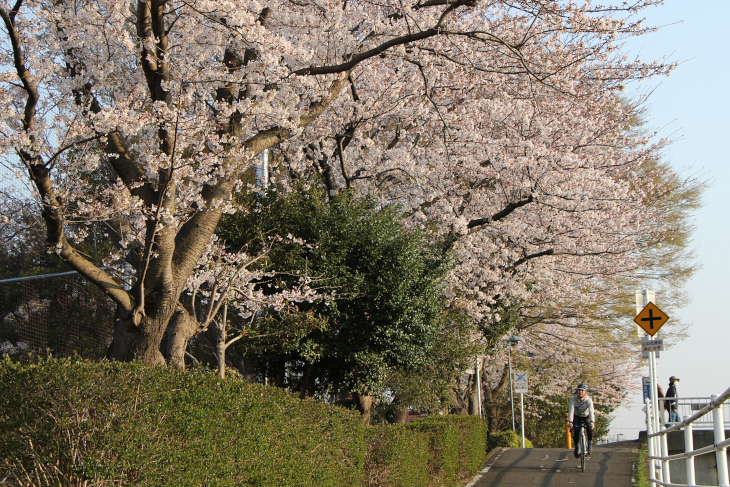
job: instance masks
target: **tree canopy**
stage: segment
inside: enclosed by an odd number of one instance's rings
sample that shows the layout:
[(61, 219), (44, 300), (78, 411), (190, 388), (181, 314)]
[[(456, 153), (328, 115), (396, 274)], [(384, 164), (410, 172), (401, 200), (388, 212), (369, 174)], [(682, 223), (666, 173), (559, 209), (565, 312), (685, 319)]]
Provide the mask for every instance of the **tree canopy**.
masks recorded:
[[(570, 305), (596, 302), (596, 288), (640, 268), (642, 242), (666, 240), (669, 223), (654, 202), (659, 168), (646, 166), (663, 146), (629, 129), (645, 108), (641, 98), (625, 101), (627, 83), (671, 72), (672, 64), (628, 59), (618, 51), (622, 39), (651, 31), (638, 16), (642, 9), (662, 1), (642, 0), (615, 7), (557, 1), (433, 0), (398, 3), (189, 0), (119, 2), (115, 0), (18, 0), (2, 7), (0, 154), (5, 165), (34, 186), (37, 209), (46, 226), (46, 247), (113, 299), (118, 307), (110, 358), (181, 366), (189, 339), (206, 328), (232, 292), (252, 313), (272, 296), (256, 291), (254, 265), (268, 250), (223, 256), (213, 234), (223, 213), (235, 211), (234, 192), (246, 189), (239, 178), (265, 149), (274, 150), (288, 181), (316, 172), (331, 195), (346, 189), (405, 209), (410, 224), (452, 244), (455, 265), (447, 281), (446, 299), (478, 320), (500, 318), (491, 311), (496, 302), (523, 301), (579, 323), (590, 319)], [(98, 264), (78, 249), (90, 223), (102, 221), (115, 248)], [(130, 289), (103, 266), (125, 261), (134, 269)], [(312, 290), (304, 280), (277, 301), (308, 300)], [(200, 291), (206, 293), (206, 310), (195, 309)]]

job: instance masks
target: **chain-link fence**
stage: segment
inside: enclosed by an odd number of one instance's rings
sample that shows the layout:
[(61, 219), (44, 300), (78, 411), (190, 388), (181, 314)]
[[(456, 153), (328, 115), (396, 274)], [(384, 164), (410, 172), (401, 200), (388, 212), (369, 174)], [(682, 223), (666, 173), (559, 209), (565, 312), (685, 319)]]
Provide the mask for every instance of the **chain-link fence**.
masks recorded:
[(68, 272), (69, 268), (54, 255), (48, 253), (45, 247), (45, 229), (32, 191), (5, 165), (0, 171), (0, 356), (8, 354), (20, 359), (33, 355), (50, 353), (56, 356), (68, 356), (76, 354), (89, 358), (103, 356), (111, 339), (113, 323), (114, 305), (101, 291), (74, 272)]
[(55, 356), (68, 356), (76, 354), (89, 358), (103, 356), (112, 336), (114, 305), (102, 292), (74, 273), (64, 273), (0, 280), (0, 353), (22, 358), (31, 355), (50, 353)]

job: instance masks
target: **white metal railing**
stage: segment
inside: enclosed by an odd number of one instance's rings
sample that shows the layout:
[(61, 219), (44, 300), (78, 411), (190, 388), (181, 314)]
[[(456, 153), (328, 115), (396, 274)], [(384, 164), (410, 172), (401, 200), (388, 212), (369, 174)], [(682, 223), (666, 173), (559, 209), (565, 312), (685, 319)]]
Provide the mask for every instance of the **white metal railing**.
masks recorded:
[[(709, 404), (711, 398), (707, 397), (672, 397), (668, 398), (658, 398), (658, 408), (661, 413), (664, 408), (664, 401), (674, 401), (674, 405), (677, 406), (677, 412), (680, 418), (689, 417), (696, 413)], [(693, 423), (693, 428), (698, 429), (713, 429), (713, 423), (711, 415), (706, 415)], [(730, 425), (730, 407), (723, 408), (723, 419), (726, 425)], [(663, 413), (659, 416), (665, 423), (673, 425), (675, 423), (668, 421), (667, 413)]]
[[(723, 404), (730, 398), (730, 387), (722, 395), (712, 395), (709, 401), (705, 398), (691, 398), (701, 400), (696, 403), (688, 402), (687, 404), (700, 404), (704, 400), (705, 405), (691, 415), (685, 415), (682, 422), (666, 424), (670, 427), (665, 427), (664, 421), (659, 423), (659, 431), (654, 431), (654, 413), (649, 398), (646, 402), (648, 455), (650, 466), (650, 484), (668, 487), (696, 487), (695, 470), (695, 456), (714, 452), (716, 457), (718, 487), (730, 487), (730, 482), (728, 472), (727, 449), (730, 444), (730, 440), (725, 439), (725, 424)], [(695, 450), (693, 443), (693, 425), (709, 423), (705, 416), (711, 415), (714, 433), (714, 444)], [(684, 429), (684, 437), (685, 449), (684, 453), (668, 455), (667, 438), (668, 433)], [(686, 484), (671, 483), (669, 461), (685, 460)]]

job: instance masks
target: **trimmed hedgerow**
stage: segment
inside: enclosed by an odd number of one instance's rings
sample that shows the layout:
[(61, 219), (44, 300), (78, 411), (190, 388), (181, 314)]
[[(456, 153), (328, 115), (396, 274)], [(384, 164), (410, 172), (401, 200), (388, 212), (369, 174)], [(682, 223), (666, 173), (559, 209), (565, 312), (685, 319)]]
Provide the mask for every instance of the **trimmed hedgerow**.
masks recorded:
[(414, 430), (423, 432), (429, 435), (430, 458), (428, 463), (431, 480), (431, 485), (440, 485), (451, 486), (457, 477), (458, 469), (459, 439), (459, 428), (455, 422), (445, 420), (440, 416), (430, 416), (414, 420), (408, 426)]
[(391, 487), (406, 486), (421, 487), (460, 486), (483, 466), (487, 448), (487, 421), (473, 416), (457, 415), (446, 416), (432, 416), (416, 420), (408, 425), (380, 425), (367, 428), (365, 434), (368, 452), (366, 459), (365, 475), (363, 485), (368, 487), (385, 486)]
[(484, 462), (487, 449), (488, 427), (488, 422), (476, 416), (458, 415), (451, 415), (447, 416), (442, 416), (443, 420), (452, 422), (457, 425), (459, 433), (458, 468), (458, 472), (461, 479), (469, 477), (479, 470), (482, 466)]
[[(510, 430), (507, 430), (489, 434), (488, 444), (489, 446), (489, 450), (500, 447), (517, 448), (522, 448), (522, 443), (521, 436), (515, 432)], [(530, 440), (525, 438), (525, 448), (534, 448)]]
[(211, 373), (145, 367), (139, 364), (73, 362), (69, 360), (51, 360), (29, 365), (20, 365), (6, 360), (0, 366), (0, 473), (23, 486), (31, 478), (46, 478), (46, 485), (60, 485), (87, 479), (90, 485), (191, 486), (360, 486), (365, 451), (361, 419), (355, 412), (306, 400), (302, 401), (278, 390), (261, 386), (251, 386), (234, 379), (221, 380)]
[(365, 440), (367, 448), (363, 486), (372, 487), (427, 487), (429, 482), (428, 467), (430, 438), (427, 434), (399, 425), (377, 425), (366, 428), (365, 433)]
[(151, 368), (136, 364), (75, 362), (70, 360), (50, 360), (24, 366), (7, 361), (0, 362), (0, 474), (11, 485), (85, 485), (274, 486), (402, 486), (453, 486), (479, 469), (485, 454), (486, 422), (470, 416), (432, 416), (407, 425), (389, 425), (366, 428), (366, 438), (357, 412), (293, 397), (277, 389), (250, 385), (235, 379), (222, 380), (205, 370), (183, 372), (164, 368)]

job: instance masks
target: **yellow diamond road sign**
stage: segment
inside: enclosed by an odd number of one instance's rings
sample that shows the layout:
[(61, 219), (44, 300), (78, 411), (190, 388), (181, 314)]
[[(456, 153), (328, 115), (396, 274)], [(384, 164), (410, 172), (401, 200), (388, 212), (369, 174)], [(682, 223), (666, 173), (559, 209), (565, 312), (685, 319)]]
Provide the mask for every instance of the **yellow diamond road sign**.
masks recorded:
[(649, 302), (645, 307), (634, 319), (637, 324), (651, 336), (655, 335), (664, 323), (668, 320), (668, 316), (664, 313), (654, 304)]

